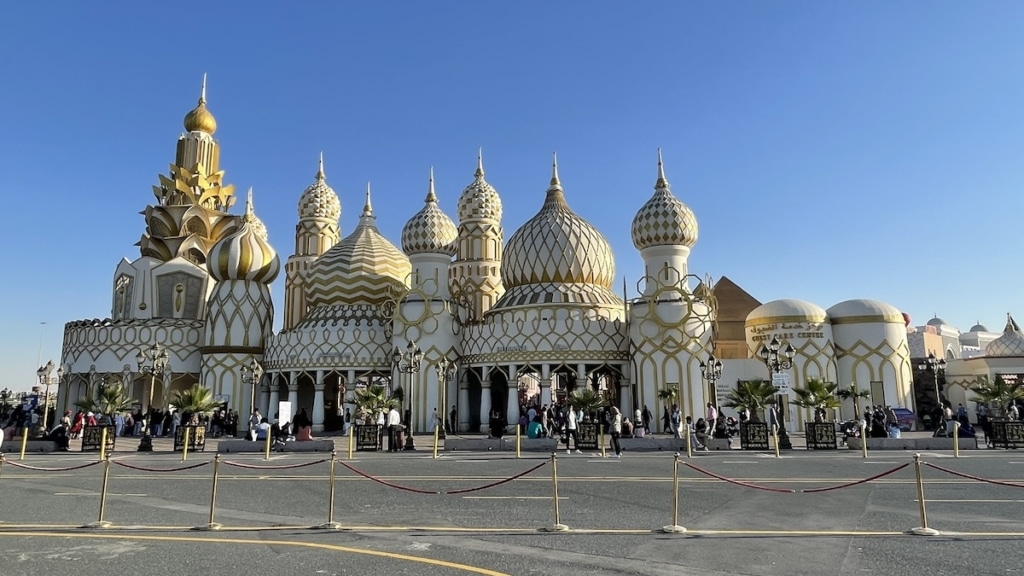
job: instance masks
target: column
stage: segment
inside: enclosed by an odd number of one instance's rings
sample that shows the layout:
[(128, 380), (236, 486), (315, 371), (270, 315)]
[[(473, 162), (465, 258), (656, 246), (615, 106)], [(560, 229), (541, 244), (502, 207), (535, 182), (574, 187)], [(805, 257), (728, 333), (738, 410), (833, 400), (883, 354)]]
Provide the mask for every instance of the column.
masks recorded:
[[(347, 370), (346, 391), (346, 395), (341, 399), (342, 404), (350, 403), (348, 398), (354, 398), (356, 382), (356, 371), (352, 369)], [(355, 407), (353, 404), (353, 421), (354, 423), (355, 411)]]
[(259, 410), (261, 414), (265, 415), (270, 402), (270, 386), (264, 381), (260, 386), (259, 394), (257, 404)]
[(283, 414), (279, 416), (283, 420), (286, 418), (290, 422), (298, 411), (298, 384), (296, 380), (298, 375), (296, 372), (290, 372), (287, 384), (288, 394), (288, 401), (291, 406), (291, 415), (285, 415)]
[(576, 389), (581, 389), (587, 386), (588, 384), (585, 364), (579, 363), (576, 371), (577, 375), (576, 380)]
[(518, 425), (521, 414), (520, 410), (518, 388), (518, 374), (516, 365), (511, 365), (509, 369), (508, 394), (508, 404), (507, 417), (509, 425)]
[(280, 386), (275, 373), (270, 380), (269, 392), (267, 409), (264, 413), (268, 420), (272, 418), (274, 413), (277, 412), (279, 403), (279, 396)]
[(490, 368), (485, 366), (482, 370), (480, 412), (481, 428), (480, 432), (487, 432), (492, 408), (490, 382), (489, 374)]
[(470, 422), (469, 397), (469, 388), (468, 379), (463, 379), (458, 382), (458, 388), (457, 411), (458, 422), (453, 424), (456, 428), (456, 432), (468, 429)]
[(541, 367), (541, 376), (540, 380), (541, 394), (541, 401), (542, 405), (552, 405), (552, 395), (550, 373), (550, 366), (544, 363)]
[(632, 396), (632, 390), (631, 381), (629, 377), (629, 364), (622, 364), (621, 369), (622, 376), (619, 381), (618, 394), (620, 409), (633, 420), (635, 410), (638, 406), (635, 402)]
[(318, 370), (316, 374), (316, 380), (314, 384), (314, 398), (312, 418), (312, 432), (322, 432), (324, 427), (324, 391), (325, 385), (323, 380), (324, 376), (323, 370)]

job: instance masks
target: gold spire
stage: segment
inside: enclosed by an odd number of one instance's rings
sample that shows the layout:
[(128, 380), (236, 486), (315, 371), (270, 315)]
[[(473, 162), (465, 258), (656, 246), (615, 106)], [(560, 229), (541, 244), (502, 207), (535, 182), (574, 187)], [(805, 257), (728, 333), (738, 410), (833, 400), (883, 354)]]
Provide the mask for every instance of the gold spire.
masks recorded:
[(435, 192), (433, 172), (432, 165), (429, 169), (429, 182), (428, 193), (426, 197), (425, 202), (432, 202), (437, 203), (437, 198)]
[(371, 200), (371, 185), (368, 180), (365, 198), (365, 204), (363, 209), (362, 216), (372, 216), (373, 214)]
[(245, 213), (242, 218), (242, 222), (247, 223), (253, 223), (256, 219), (254, 212), (253, 201), (252, 197), (253, 195), (253, 190), (250, 185), (247, 192), (247, 196)]
[(550, 182), (550, 188), (561, 188), (558, 174), (557, 161), (557, 152), (553, 152), (552, 176)]
[(184, 126), (187, 131), (192, 132), (197, 131), (206, 133), (212, 135), (216, 130), (217, 126), (216, 121), (212, 114), (206, 109), (206, 75), (204, 72), (200, 97), (195, 108), (186, 114), (184, 121)]
[(482, 147), (478, 149), (477, 169), (476, 167), (475, 175), (477, 178), (481, 178), (484, 176), (484, 172), (482, 160)]
[(669, 185), (665, 176), (662, 154), (661, 148), (658, 148), (658, 177), (655, 188), (668, 188)]
[(319, 155), (319, 160), (318, 171), (316, 175), (316, 179), (320, 181), (325, 180), (325, 175), (323, 163), (323, 152), (321, 151)]

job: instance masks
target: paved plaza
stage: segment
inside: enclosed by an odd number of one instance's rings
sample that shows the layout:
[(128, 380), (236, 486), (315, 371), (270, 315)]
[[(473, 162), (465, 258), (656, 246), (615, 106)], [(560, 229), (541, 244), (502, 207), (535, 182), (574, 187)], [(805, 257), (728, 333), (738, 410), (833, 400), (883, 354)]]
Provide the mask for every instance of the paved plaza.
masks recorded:
[[(547, 532), (555, 524), (551, 458), (543, 454), (456, 453), (433, 459), (427, 450), (398, 454), (358, 453), (352, 461), (337, 453), (334, 519), (340, 529), (311, 529), (328, 521), (330, 454), (275, 454), (266, 462), (260, 454), (223, 455), (219, 464), (214, 521), (223, 527), (217, 531), (193, 531), (209, 523), (214, 454), (192, 453), (186, 462), (173, 453), (114, 452), (103, 518), (112, 525), (104, 530), (79, 528), (97, 520), (104, 465), (52, 472), (97, 461), (97, 454), (29, 454), (21, 463), (10, 453), (0, 478), (0, 551), (4, 575), (74, 573), (80, 575), (120, 573), (153, 574), (174, 570), (212, 574), (610, 574), (850, 574), (864, 572), (894, 574), (987, 574), (1020, 571), (1017, 551), (1024, 533), (1019, 521), (1024, 505), (1022, 488), (982, 482), (944, 472), (941, 468), (994, 481), (1022, 483), (1024, 453), (990, 450), (922, 454), (928, 525), (942, 534), (930, 537), (907, 534), (921, 524), (911, 453), (898, 451), (820, 453), (793, 450), (776, 459), (771, 453), (737, 451), (702, 453), (680, 458), (679, 523), (686, 534), (663, 534), (661, 528), (672, 523), (673, 453), (631, 453), (616, 461), (593, 453), (557, 456), (559, 519), (569, 532)], [(826, 492), (813, 491), (882, 475), (904, 464), (912, 464), (872, 481)]]

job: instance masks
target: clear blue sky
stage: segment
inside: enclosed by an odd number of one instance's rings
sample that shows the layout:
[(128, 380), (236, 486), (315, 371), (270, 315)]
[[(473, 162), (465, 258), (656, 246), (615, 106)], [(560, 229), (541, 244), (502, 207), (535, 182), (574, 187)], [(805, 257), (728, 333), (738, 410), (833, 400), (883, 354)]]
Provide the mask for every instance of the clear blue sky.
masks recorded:
[[(397, 245), (403, 223), (423, 205), (428, 167), (434, 165), (441, 206), (454, 218), (456, 197), (472, 178), (477, 147), (483, 147), (488, 178), (504, 197), (506, 238), (540, 208), (549, 177), (550, 154), (556, 150), (569, 205), (603, 231), (615, 250), (618, 275), (633, 288), (643, 268), (629, 236), (631, 217), (653, 191), (656, 149), (662, 146), (672, 191), (697, 213), (701, 236), (690, 257), (691, 272), (730, 277), (761, 301), (792, 297), (828, 306), (853, 297), (890, 301), (922, 324), (935, 312), (966, 331), (977, 319), (1000, 330), (1006, 310), (1022, 315), (1019, 215), (1024, 214), (1024, 2), (607, 2), (585, 1), (435, 2), (17, 2), (5, 6), (0, 32), (4, 133), (0, 143), (4, 280), (0, 285), (0, 387), (30, 387), (38, 358), (58, 360), (65, 321), (109, 316), (112, 274), (119, 258), (135, 259), (153, 184), (172, 160), (182, 117), (195, 104), (203, 72), (209, 74), (208, 105), (218, 119), (222, 169), (241, 194), (252, 185), (257, 210), (283, 260), (292, 252), (297, 200), (316, 172), (317, 153), (324, 151), (328, 181), (343, 199), (342, 234), (355, 227), (366, 181), (372, 181), (379, 228)], [(281, 280), (273, 287), (280, 311), (283, 302)]]

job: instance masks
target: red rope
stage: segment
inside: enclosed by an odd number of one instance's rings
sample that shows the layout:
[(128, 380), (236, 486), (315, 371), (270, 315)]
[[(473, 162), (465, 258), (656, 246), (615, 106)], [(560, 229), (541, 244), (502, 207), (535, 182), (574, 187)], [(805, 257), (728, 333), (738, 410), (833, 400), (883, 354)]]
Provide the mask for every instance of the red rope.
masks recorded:
[(956, 476), (977, 481), (1003, 486), (1019, 488), (1024, 488), (1024, 485), (1013, 483), (983, 478), (945, 468), (926, 462), (922, 462), (922, 464), (943, 472)]
[(391, 483), (369, 475), (351, 466), (344, 462), (338, 462), (344, 467), (361, 476), (368, 479), (393, 488), (416, 493), (423, 494), (437, 495), (440, 492), (435, 491), (412, 488)]
[(52, 468), (38, 467), (22, 464), (13, 461), (3, 460), (9, 465), (29, 470), (49, 472), (61, 472), (77, 470), (86, 468), (100, 464), (103, 461), (94, 461), (81, 465), (64, 468)]
[(853, 486), (873, 481), (901, 470), (910, 465), (910, 463), (906, 463), (897, 467), (877, 475), (860, 480), (843, 484), (828, 487), (811, 489), (803, 489), (798, 492), (805, 493), (819, 493)]
[(198, 468), (204, 466), (209, 465), (209, 462), (201, 462), (196, 464), (175, 468), (167, 469), (142, 467), (129, 464), (116, 460), (111, 460), (112, 463), (133, 470), (149, 472), (173, 472), (184, 471)]
[(753, 484), (727, 478), (713, 473), (693, 465), (685, 461), (683, 464), (696, 471), (711, 477), (730, 483), (750, 488), (774, 492), (787, 493), (795, 493), (796, 491), (792, 489), (772, 488)]
[(547, 461), (544, 461), (539, 464), (523, 472), (512, 477), (474, 488), (454, 490), (445, 492), (445, 494), (459, 494), (483, 490), (490, 488), (515, 480), (533, 472), (547, 464)]
[(241, 463), (223, 460), (223, 464), (246, 469), (265, 470), (279, 470), (300, 468), (318, 464), (329, 461), (327, 459), (322, 459), (305, 463), (285, 465), (268, 465), (264, 466), (243, 464)]

